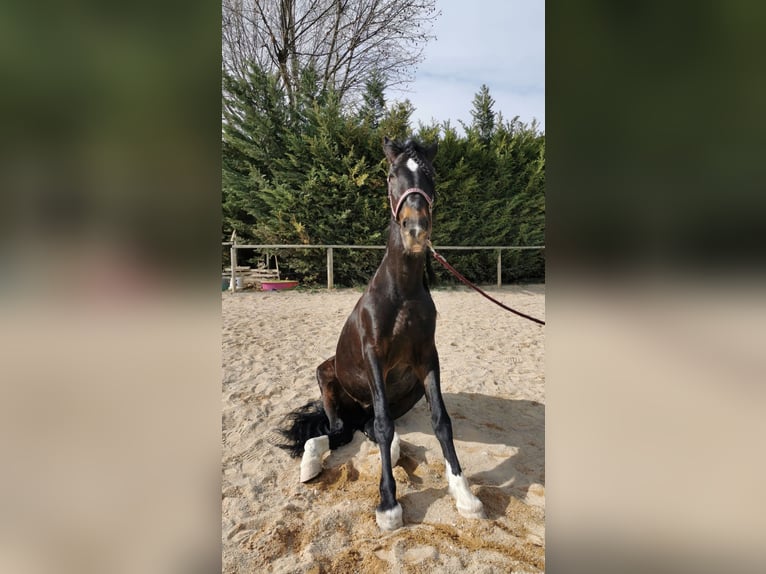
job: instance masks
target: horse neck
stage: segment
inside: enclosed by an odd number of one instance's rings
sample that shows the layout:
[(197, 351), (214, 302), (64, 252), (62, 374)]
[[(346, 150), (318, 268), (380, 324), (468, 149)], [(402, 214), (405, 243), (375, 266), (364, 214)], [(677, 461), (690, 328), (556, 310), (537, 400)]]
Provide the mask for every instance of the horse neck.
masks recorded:
[(397, 223), (392, 220), (390, 228), (386, 252), (380, 267), (386, 271), (385, 276), (396, 285), (398, 291), (403, 294), (418, 293), (424, 289), (423, 284), (426, 256), (426, 252), (415, 254), (406, 254)]

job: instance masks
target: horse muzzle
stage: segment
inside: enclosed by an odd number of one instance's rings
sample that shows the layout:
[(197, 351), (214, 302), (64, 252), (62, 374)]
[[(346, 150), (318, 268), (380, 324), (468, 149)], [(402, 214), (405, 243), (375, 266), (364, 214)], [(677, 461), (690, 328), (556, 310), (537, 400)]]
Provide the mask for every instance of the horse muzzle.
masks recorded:
[(429, 243), (430, 235), (427, 229), (418, 225), (414, 225), (401, 229), (406, 250), (411, 253), (419, 253), (424, 252)]

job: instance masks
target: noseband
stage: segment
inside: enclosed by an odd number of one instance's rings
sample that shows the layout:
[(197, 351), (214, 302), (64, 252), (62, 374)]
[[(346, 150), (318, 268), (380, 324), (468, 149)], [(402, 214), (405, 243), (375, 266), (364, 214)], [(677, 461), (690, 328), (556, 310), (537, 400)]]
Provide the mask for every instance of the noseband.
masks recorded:
[(429, 213), (432, 211), (433, 199), (426, 194), (421, 188), (413, 187), (408, 189), (403, 193), (394, 208), (393, 199), (389, 190), (389, 199), (394, 220), (398, 222), (398, 214), (405, 199), (409, 196), (415, 194), (421, 195), (426, 201), (429, 207)]

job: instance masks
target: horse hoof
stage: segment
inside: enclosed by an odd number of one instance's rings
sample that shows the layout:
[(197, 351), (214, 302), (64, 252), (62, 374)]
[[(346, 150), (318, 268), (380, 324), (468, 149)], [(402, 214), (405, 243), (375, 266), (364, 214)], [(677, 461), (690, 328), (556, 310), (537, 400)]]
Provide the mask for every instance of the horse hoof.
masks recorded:
[(398, 503), (393, 508), (383, 511), (376, 510), (376, 520), (377, 524), (381, 530), (391, 531), (399, 528), (403, 526), (402, 509), (401, 505)]
[(486, 518), (482, 502), (476, 497), (474, 495), (473, 500), (466, 499), (461, 501), (457, 506), (459, 514), (464, 517), (470, 519), (482, 519)]
[(319, 475), (322, 470), (322, 461), (317, 459), (313, 459), (305, 460), (305, 457), (300, 466), (300, 482), (305, 483)]
[(471, 491), (466, 478), (462, 475), (454, 475), (448, 462), (445, 461), (448, 480), (448, 490), (455, 500), (457, 509), (461, 516), (472, 519), (481, 519), (485, 518), (484, 508), (482, 503)]
[(321, 473), (322, 469), (322, 455), (329, 450), (329, 437), (325, 435), (319, 437), (308, 440), (304, 446), (304, 452), (300, 467), (300, 481), (305, 482), (309, 481)]
[(394, 433), (393, 440), (392, 440), (390, 452), (391, 452), (391, 467), (396, 466), (400, 457), (400, 441), (398, 433)]

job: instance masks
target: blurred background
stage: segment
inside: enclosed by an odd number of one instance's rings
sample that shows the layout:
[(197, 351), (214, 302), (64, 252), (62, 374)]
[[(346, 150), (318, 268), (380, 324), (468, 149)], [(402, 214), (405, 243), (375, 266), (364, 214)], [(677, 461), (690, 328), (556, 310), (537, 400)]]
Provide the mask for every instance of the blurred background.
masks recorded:
[(766, 326), (764, 227), (766, 200), (766, 114), (762, 105), (766, 91), (766, 78), (761, 69), (766, 8), (751, 2), (632, 2), (546, 2), (547, 144), (546, 219), (547, 271), (546, 383), (547, 569), (551, 572), (760, 572), (766, 564), (760, 533), (766, 531), (762, 485), (766, 476), (759, 440), (766, 431), (764, 420), (766, 367), (762, 339)]
[(220, 296), (218, 291), (220, 206), (220, 12), (217, 3), (187, 2), (11, 2), (0, 7), (0, 410), (0, 572), (209, 572), (218, 569), (220, 540)]

